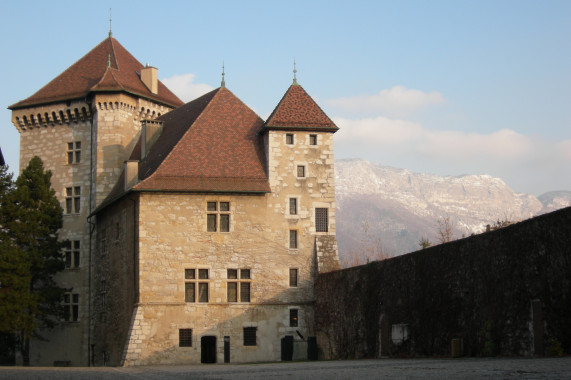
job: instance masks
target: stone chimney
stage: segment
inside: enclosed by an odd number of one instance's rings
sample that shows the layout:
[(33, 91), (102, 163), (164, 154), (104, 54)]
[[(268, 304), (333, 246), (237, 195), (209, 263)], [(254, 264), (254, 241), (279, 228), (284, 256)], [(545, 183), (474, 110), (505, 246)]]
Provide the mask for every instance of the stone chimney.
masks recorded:
[(124, 166), (124, 175), (125, 179), (124, 186), (124, 190), (127, 191), (129, 190), (139, 182), (138, 173), (138, 167), (139, 161), (133, 160), (128, 160), (130, 161), (125, 161)]
[(141, 80), (150, 91), (154, 94), (158, 94), (158, 82), (157, 75), (158, 69), (147, 64), (141, 71)]
[(162, 132), (163, 122), (155, 120), (142, 120), (141, 141), (141, 159), (144, 159)]

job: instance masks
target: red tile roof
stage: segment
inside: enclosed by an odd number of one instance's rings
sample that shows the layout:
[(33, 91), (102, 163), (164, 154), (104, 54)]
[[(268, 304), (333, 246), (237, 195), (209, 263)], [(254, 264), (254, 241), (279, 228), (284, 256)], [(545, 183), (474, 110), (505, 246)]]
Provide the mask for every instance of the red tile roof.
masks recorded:
[[(135, 190), (189, 191), (210, 192), (270, 192), (266, 169), (266, 162), (262, 138), (256, 134), (264, 122), (257, 115), (226, 88), (219, 88), (160, 117), (164, 124), (161, 134), (149, 153), (140, 163), (139, 170), (140, 182), (134, 186)], [(134, 152), (133, 159), (138, 154)]]
[(287, 91), (264, 125), (263, 129), (311, 130), (336, 132), (338, 128), (299, 84), (292, 84)]
[[(110, 36), (54, 79), (30, 97), (10, 106), (11, 110), (30, 106), (83, 98), (91, 93), (101, 91), (126, 92), (174, 107), (182, 105), (184, 103), (159, 81), (157, 94), (153, 94), (140, 79), (140, 72), (144, 66), (135, 58), (116, 40)], [(108, 60), (111, 62), (108, 68)]]

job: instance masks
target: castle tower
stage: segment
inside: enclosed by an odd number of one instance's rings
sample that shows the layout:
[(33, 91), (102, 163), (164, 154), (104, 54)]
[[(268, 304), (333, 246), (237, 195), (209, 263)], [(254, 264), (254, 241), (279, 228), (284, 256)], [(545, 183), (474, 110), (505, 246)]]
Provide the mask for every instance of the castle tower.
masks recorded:
[(290, 229), (290, 245), (300, 244), (300, 249), (313, 248), (317, 261), (317, 269), (319, 273), (339, 269), (339, 263), (335, 233), (335, 176), (334, 169), (333, 134), (339, 129), (299, 84), (296, 78), (264, 125), (263, 130), (265, 141), (269, 180), (273, 195), (280, 198), (279, 202), (286, 205)]
[(45, 168), (52, 171), (52, 185), (64, 211), (64, 224), (60, 234), (61, 239), (70, 240), (71, 244), (66, 251), (66, 269), (57, 277), (61, 286), (72, 289), (64, 299), (65, 321), (53, 330), (42, 332), (48, 342), (32, 341), (31, 352), (31, 365), (52, 365), (56, 364), (89, 365), (90, 327), (90, 268), (92, 245), (90, 212), (109, 194), (121, 174), (124, 161), (129, 157), (140, 132), (141, 120), (160, 116), (183, 103), (157, 79), (157, 69), (142, 65), (111, 35), (58, 76), (30, 97), (12, 105), (12, 122), (20, 133), (20, 171), (35, 154), (43, 160)]

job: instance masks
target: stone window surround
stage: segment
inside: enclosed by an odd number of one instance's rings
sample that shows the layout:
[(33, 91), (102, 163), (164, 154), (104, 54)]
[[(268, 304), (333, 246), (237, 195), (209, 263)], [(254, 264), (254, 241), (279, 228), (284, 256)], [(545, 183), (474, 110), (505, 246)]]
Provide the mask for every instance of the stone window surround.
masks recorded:
[[(184, 303), (191, 303), (195, 305), (206, 304), (210, 303), (211, 297), (210, 293), (211, 268), (199, 266), (185, 265), (183, 275), (184, 273)], [(187, 284), (194, 284), (193, 290), (194, 294), (193, 300), (187, 300)], [(200, 291), (201, 285), (199, 284), (206, 284), (206, 300), (201, 301), (201, 296)], [(201, 278), (201, 271), (205, 270), (206, 272), (207, 278)], [(187, 271), (194, 271), (194, 278), (190, 278)]]
[[(325, 202), (314, 202), (312, 205), (310, 217), (311, 217), (311, 222), (313, 226), (313, 231), (311, 231), (317, 235), (328, 235), (332, 234), (332, 215), (334, 208), (334, 202), (329, 203)], [(316, 228), (315, 211), (316, 208), (328, 208), (328, 221), (327, 232), (317, 232)]]
[[(308, 178), (309, 177), (309, 173), (308, 166), (307, 162), (296, 162), (295, 165), (295, 169), (294, 173), (295, 177), (299, 180), (304, 180)], [(299, 167), (303, 167), (304, 174), (303, 176), (299, 176)]]
[(299, 284), (299, 269), (297, 268), (289, 268), (289, 287), (292, 288), (297, 288)]
[[(232, 213), (233, 209), (230, 200), (215, 200), (211, 199), (206, 201), (206, 218), (205, 231), (209, 233), (228, 233), (232, 232), (233, 228), (232, 219)], [(222, 220), (222, 216), (227, 216), (228, 231), (221, 231)], [(215, 225), (213, 231), (212, 228), (209, 224), (209, 219), (211, 215), (215, 215)], [(221, 204), (228, 204), (228, 210), (221, 210)], [(209, 206), (214, 203), (216, 204), (216, 210), (209, 210)]]
[(299, 248), (299, 234), (297, 229), (289, 229), (288, 240), (288, 249), (291, 250), (297, 251)]
[[(316, 134), (309, 134), (308, 137), (308, 146), (315, 148), (318, 146), (318, 135)], [(311, 143), (314, 142), (316, 143)], [(312, 141), (313, 140), (315, 141)]]
[(79, 316), (79, 293), (64, 292), (64, 298), (62, 304), (63, 312), (63, 316), (62, 320), (65, 322), (74, 323), (80, 321)]
[(295, 137), (294, 133), (286, 133), (285, 136), (285, 144), (288, 146), (295, 146)]
[(75, 215), (80, 214), (81, 210), (81, 186), (71, 185), (73, 186), (66, 186), (63, 193), (65, 198), (64, 208), (64, 215)]
[(74, 239), (70, 239), (64, 248), (65, 269), (69, 270), (72, 269), (76, 269), (80, 267), (81, 259), (80, 260), (81, 254), (81, 244), (80, 240)]
[[(246, 304), (251, 302), (252, 297), (251, 292), (252, 272), (251, 268), (227, 268), (227, 303), (241, 303)], [(236, 300), (231, 302), (229, 295), (229, 288), (231, 283), (236, 285), (236, 294), (235, 292)], [(242, 284), (248, 284), (248, 299), (243, 301)], [(236, 271), (236, 277), (230, 276), (231, 271)]]
[[(286, 218), (290, 219), (296, 219), (300, 218), (300, 210), (301, 196), (297, 195), (299, 196), (288, 196), (286, 202), (286, 212), (285, 214)], [(296, 212), (292, 215), (291, 204), (291, 199), (295, 199), (296, 201)]]
[(66, 162), (69, 165), (73, 165), (81, 163), (81, 148), (82, 142), (80, 141), (72, 141), (67, 143), (67, 147)]

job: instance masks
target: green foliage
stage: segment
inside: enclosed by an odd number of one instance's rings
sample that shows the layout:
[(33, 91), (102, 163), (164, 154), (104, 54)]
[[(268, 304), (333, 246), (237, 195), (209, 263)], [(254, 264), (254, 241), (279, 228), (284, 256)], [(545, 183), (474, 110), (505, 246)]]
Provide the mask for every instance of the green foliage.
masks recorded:
[(419, 242), (419, 246), (423, 249), (425, 249), (431, 246), (432, 244), (427, 237), (422, 237)]
[(562, 344), (558, 339), (554, 338), (550, 338), (547, 342), (545, 349), (545, 354), (548, 356), (563, 356), (564, 352), (562, 345)]
[(52, 327), (57, 323), (61, 310), (60, 303), (64, 290), (55, 284), (54, 277), (64, 266), (61, 250), (64, 244), (58, 240), (57, 234), (63, 223), (61, 207), (51, 186), (51, 171), (44, 171), (43, 164), (40, 158), (34, 157), (13, 185), (11, 177), (5, 168), (0, 170), (0, 332), (18, 332), (22, 341), (26, 341), (36, 333), (38, 327)]

